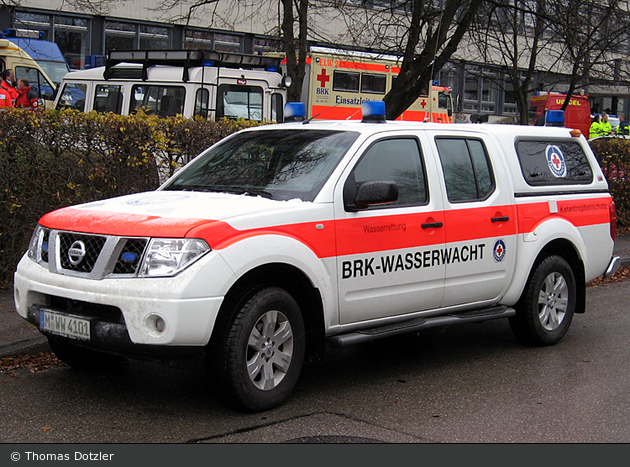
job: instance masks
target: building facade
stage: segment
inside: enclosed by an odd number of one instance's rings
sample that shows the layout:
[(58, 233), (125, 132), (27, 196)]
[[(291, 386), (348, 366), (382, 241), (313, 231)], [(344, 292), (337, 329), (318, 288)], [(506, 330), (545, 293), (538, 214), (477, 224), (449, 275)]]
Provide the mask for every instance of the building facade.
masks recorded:
[[(96, 2), (52, 0), (23, 0), (16, 6), (0, 6), (0, 31), (10, 28), (40, 31), (43, 38), (57, 43), (64, 54), (71, 68), (80, 69), (94, 64), (94, 59), (114, 49), (204, 49), (253, 54), (282, 51), (278, 38), (280, 12), (277, 0), (249, 0), (241, 2), (217, 2), (198, 9), (187, 17), (189, 2), (184, 0), (175, 8), (160, 10), (160, 0), (105, 0)], [(462, 52), (439, 72), (438, 82), (452, 89), (458, 118), (465, 121), (473, 113), (487, 114), (490, 121), (513, 121), (517, 114), (516, 102), (510, 96), (510, 86), (500, 66), (470, 60), (471, 54)], [(352, 35), (347, 22), (332, 8), (316, 8), (309, 20), (314, 40), (325, 38), (335, 44), (355, 42), (362, 33)], [(602, 111), (608, 108), (613, 115), (619, 112), (630, 113), (630, 86), (612, 76), (609, 83), (590, 86), (586, 89), (593, 107)], [(348, 0), (344, 3), (355, 3), (377, 9), (381, 3), (392, 2)], [(553, 89), (542, 89), (557, 92), (565, 92), (569, 85), (563, 85), (561, 75)], [(630, 49), (625, 48), (626, 56), (630, 56)]]

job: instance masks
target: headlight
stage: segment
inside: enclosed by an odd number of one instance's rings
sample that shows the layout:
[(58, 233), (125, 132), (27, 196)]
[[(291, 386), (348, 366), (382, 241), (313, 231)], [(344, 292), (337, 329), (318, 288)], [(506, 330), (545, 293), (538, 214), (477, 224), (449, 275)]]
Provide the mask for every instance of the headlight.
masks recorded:
[(45, 228), (38, 224), (31, 238), (28, 251), (28, 255), (32, 260), (37, 262), (42, 261), (48, 262), (48, 238), (49, 230)]
[(155, 238), (151, 240), (139, 272), (139, 277), (157, 277), (172, 276), (180, 272), (200, 258), (206, 253), (211, 250), (207, 243), (203, 240), (197, 239), (169, 239)]

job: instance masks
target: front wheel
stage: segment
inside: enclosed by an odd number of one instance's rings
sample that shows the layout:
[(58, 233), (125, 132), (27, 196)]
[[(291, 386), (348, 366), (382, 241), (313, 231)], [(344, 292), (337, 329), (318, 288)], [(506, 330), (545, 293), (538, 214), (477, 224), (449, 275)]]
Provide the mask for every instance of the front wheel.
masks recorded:
[(574, 314), (576, 299), (576, 284), (573, 272), (569, 264), (563, 257), (553, 255), (546, 258), (538, 265), (529, 280), (516, 308), (516, 315), (509, 319), (511, 329), (519, 340), (526, 344), (541, 346), (555, 344), (561, 340), (568, 330)]
[(284, 402), (291, 394), (299, 376), (304, 359), (305, 349), (304, 324), (299, 306), (289, 293), (279, 287), (267, 287), (257, 291), (243, 303), (231, 322), (221, 349), (223, 390), (230, 401), (239, 408), (254, 411), (267, 410)]

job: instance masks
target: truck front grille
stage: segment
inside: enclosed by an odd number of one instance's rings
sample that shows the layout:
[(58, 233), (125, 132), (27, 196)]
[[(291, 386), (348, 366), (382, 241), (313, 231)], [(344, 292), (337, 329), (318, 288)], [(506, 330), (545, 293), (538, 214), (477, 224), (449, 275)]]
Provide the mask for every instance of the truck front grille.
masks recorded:
[(58, 237), (59, 245), (59, 257), (62, 268), (68, 270), (87, 273), (91, 273), (105, 243), (106, 238), (101, 236), (81, 235), (70, 233), (59, 233)]
[(148, 243), (148, 238), (130, 237), (121, 237), (105, 235), (95, 235), (47, 229), (43, 229), (40, 240), (37, 244), (38, 251), (33, 255), (37, 262), (54, 273), (100, 280), (109, 277), (124, 276), (131, 277), (136, 275)]

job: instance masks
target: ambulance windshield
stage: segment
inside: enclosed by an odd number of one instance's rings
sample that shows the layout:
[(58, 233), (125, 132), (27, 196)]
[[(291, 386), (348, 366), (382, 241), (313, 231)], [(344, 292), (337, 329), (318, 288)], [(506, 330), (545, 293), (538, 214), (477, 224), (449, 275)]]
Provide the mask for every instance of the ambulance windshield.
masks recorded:
[(174, 179), (161, 189), (168, 190), (207, 191), (262, 196), (278, 200), (300, 199), (304, 201), (313, 201), (332, 172), (359, 134), (355, 132), (320, 130), (296, 130), (278, 129), (246, 132), (236, 135), (209, 149), (199, 156)]

